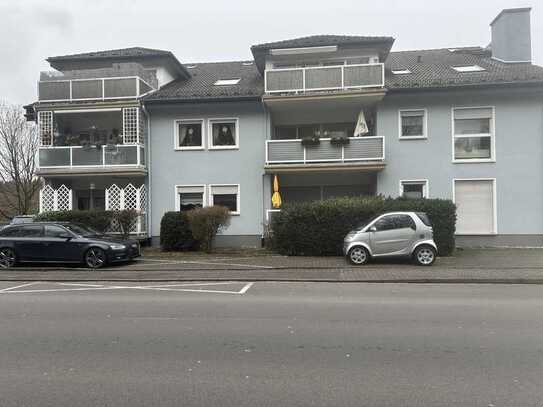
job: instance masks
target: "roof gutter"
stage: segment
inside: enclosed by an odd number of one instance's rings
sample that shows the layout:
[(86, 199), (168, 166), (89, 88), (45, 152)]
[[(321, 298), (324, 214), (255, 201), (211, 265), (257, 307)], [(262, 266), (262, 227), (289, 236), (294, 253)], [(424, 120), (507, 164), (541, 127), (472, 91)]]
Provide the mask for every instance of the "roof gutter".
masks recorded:
[(259, 95), (257, 96), (229, 97), (221, 97), (199, 98), (184, 99), (180, 98), (162, 99), (144, 99), (143, 102), (146, 105), (173, 104), (205, 103), (226, 102), (254, 101), (261, 101), (263, 96)]
[(471, 89), (492, 88), (513, 88), (515, 87), (520, 88), (537, 86), (538, 87), (543, 87), (543, 80), (536, 80), (538, 81), (533, 81), (492, 83), (464, 84), (449, 86), (422, 87), (420, 88), (388, 88), (388, 94), (413, 93), (431, 92), (448, 91)]

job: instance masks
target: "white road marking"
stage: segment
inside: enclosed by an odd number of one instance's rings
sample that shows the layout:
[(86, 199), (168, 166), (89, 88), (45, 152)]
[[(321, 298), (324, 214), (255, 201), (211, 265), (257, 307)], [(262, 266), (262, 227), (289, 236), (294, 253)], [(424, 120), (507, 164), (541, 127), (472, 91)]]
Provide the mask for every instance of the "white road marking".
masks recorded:
[[(41, 283), (39, 282), (34, 282), (0, 290), (0, 294), (35, 293), (60, 292), (94, 291), (103, 290), (118, 290), (122, 289), (143, 290), (168, 291), (189, 292), (211, 293), (230, 294), (235, 294), (242, 295), (246, 293), (254, 283), (252, 282), (245, 284), (240, 291), (217, 290), (189, 288), (181, 288), (184, 287), (213, 286), (240, 284), (239, 282), (215, 282), (193, 283), (161, 284), (163, 285), (146, 285), (130, 286), (114, 285), (108, 286), (106, 285), (70, 283), (51, 283), (63, 286), (75, 286), (75, 288), (69, 288), (33, 289), (19, 290), (18, 288), (27, 287), (31, 285)], [(41, 282), (42, 284), (48, 282)]]
[(240, 294), (244, 294), (251, 288), (254, 283), (255, 282), (250, 282), (246, 284), (239, 292)]
[(10, 287), (0, 290), (0, 293), (7, 292), (8, 292), (15, 289), (30, 286), (38, 283), (36, 282), (31, 282), (33, 283), (28, 283), (16, 286)]

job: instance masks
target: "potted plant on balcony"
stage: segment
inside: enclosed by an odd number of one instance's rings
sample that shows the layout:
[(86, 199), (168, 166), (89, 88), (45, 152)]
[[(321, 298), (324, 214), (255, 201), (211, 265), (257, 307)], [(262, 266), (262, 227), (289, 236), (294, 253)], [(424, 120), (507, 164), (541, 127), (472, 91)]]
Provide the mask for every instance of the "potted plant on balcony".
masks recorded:
[(311, 136), (306, 136), (302, 137), (301, 142), (302, 146), (314, 146), (320, 144), (320, 131), (316, 130), (318, 131), (314, 132)]
[(349, 138), (345, 132), (332, 132), (330, 137), (330, 141), (331, 145), (335, 146), (339, 146), (346, 145), (350, 143), (350, 139)]

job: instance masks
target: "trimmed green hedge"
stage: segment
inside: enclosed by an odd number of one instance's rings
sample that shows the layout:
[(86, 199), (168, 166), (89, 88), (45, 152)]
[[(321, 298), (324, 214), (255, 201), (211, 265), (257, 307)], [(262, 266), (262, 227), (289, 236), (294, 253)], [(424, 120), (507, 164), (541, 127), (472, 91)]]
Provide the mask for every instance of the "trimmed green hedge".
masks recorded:
[(434, 237), (440, 256), (446, 256), (453, 253), (455, 246), (454, 236), (456, 219), (456, 207), (450, 200), (434, 199), (419, 199), (368, 197), (360, 198), (339, 198), (303, 203), (285, 205), (279, 213), (274, 214), (270, 225), (271, 229), (271, 248), (280, 253), (288, 255), (341, 255), (343, 239), (346, 234), (357, 226), (382, 213), (394, 211), (414, 211), (427, 213), (433, 225)]
[(166, 212), (161, 219), (160, 232), (160, 243), (163, 250), (168, 251), (186, 250), (195, 248), (197, 244), (192, 234), (187, 216), (185, 212)]
[(35, 221), (66, 222), (79, 223), (90, 227), (102, 233), (106, 233), (115, 215), (115, 211), (95, 210), (72, 210), (70, 211), (58, 211), (41, 213), (36, 216)]
[(68, 222), (82, 224), (92, 228), (101, 233), (107, 233), (113, 220), (116, 220), (123, 231), (128, 231), (124, 233), (121, 232), (121, 236), (128, 237), (130, 233), (128, 232), (136, 221), (139, 214), (136, 210), (127, 209), (118, 211), (94, 210), (81, 210), (59, 211), (41, 213), (36, 216), (35, 221), (64, 222)]

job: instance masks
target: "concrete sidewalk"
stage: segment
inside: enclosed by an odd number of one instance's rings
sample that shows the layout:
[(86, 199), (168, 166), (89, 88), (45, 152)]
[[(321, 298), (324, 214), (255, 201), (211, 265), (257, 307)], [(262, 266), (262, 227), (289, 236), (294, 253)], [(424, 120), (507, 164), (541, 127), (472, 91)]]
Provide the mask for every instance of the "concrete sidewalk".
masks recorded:
[(453, 257), (439, 258), (433, 267), (417, 267), (407, 261), (379, 261), (360, 267), (350, 266), (342, 257), (293, 257), (265, 254), (251, 255), (235, 253), (207, 255), (189, 253), (175, 254), (165, 254), (155, 253), (129, 265), (117, 266), (97, 271), (74, 267), (52, 266), (23, 267), (7, 270), (0, 270), (0, 281), (313, 281), (336, 282), (374, 282), (463, 283), (528, 283), (543, 284), (543, 249), (482, 249), (457, 251)]

